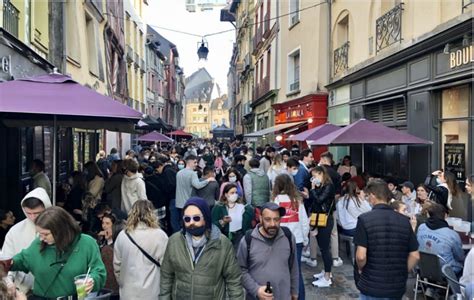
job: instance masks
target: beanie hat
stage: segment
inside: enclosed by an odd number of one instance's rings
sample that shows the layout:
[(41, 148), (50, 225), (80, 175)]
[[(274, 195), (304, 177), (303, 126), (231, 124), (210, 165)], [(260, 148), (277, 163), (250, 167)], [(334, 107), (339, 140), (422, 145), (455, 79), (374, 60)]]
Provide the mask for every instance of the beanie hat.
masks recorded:
[(190, 197), (192, 198), (188, 199), (183, 208), (183, 213), (187, 207), (193, 205), (191, 206), (195, 206), (200, 209), (201, 212), (204, 218), (206, 224), (206, 228), (211, 229), (212, 225), (211, 211), (210, 210), (209, 206), (206, 201), (202, 198), (198, 197)]

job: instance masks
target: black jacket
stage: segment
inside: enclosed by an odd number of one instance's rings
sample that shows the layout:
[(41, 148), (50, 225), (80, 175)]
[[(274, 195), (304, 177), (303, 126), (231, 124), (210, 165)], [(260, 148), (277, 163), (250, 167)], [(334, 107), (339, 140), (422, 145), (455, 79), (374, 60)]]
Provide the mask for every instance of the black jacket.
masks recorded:
[(334, 185), (335, 190), (335, 194), (340, 194), (341, 192), (341, 177), (339, 174), (332, 166), (328, 165), (323, 165), (326, 169)]
[(310, 207), (310, 213), (327, 213), (331, 214), (334, 210), (335, 204), (334, 205), (335, 197), (335, 189), (333, 184), (330, 183), (320, 187), (316, 187), (315, 189), (311, 189), (309, 193)]
[(418, 250), (418, 242), (407, 217), (395, 211), (388, 204), (376, 204), (371, 211), (363, 214), (359, 216), (354, 237), (354, 245), (367, 248), (367, 262), (359, 276), (356, 265), (354, 274), (357, 288), (365, 295), (374, 297), (389, 298), (401, 298), (406, 290), (407, 272), (407, 262), (409, 253)]
[(448, 201), (449, 191), (446, 187), (442, 186), (438, 186), (436, 182), (436, 177), (438, 176), (430, 175), (425, 179), (425, 185), (430, 192), (429, 194), (429, 198), (439, 204), (443, 205), (446, 209), (448, 211), (449, 211), (448, 206), (447, 207)]
[(163, 197), (167, 207), (171, 200), (175, 199), (176, 191), (176, 171), (173, 165), (165, 165), (161, 174), (156, 175), (156, 184), (160, 189), (163, 194)]

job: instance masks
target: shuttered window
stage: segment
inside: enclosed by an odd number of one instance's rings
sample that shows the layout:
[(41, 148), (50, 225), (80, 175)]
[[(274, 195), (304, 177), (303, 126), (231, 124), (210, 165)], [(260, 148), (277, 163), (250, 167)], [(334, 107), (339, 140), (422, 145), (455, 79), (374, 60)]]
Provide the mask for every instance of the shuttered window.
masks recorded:
[(396, 100), (382, 103), (379, 103), (365, 106), (364, 112), (365, 118), (371, 121), (375, 122), (382, 123), (387, 126), (394, 127), (401, 129), (406, 128), (407, 124), (407, 110), (405, 102), (403, 99)]

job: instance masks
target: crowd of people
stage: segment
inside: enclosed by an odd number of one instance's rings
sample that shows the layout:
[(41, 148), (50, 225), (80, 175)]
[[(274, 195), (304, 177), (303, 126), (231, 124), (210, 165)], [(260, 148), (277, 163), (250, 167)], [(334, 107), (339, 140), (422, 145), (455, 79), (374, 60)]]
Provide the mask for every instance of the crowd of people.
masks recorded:
[(112, 149), (109, 155), (100, 150), (96, 159), (85, 164), (83, 170), (73, 171), (57, 192), (57, 206), (52, 206), (50, 181), (44, 172), (44, 163), (36, 159), (31, 166), (33, 188), (20, 203), (26, 218), (16, 225), (12, 212), (0, 210), (0, 233), (3, 257), (13, 257), (9, 274), (4, 276), (0, 290), (10, 293), (7, 299), (53, 299), (65, 299), (76, 294), (77, 276), (87, 274), (84, 285), (87, 293), (109, 290), (113, 299), (305, 299), (305, 278), (302, 272), (302, 263), (317, 270), (317, 254), (321, 254), (323, 265), (310, 280), (315, 288), (330, 288), (333, 283), (332, 270), (344, 264), (339, 253), (339, 235), (352, 238), (355, 246), (354, 279), (362, 299), (401, 299), (405, 292), (408, 274), (416, 268), (420, 250), (434, 253), (443, 258), (443, 264), (449, 264), (465, 286), (467, 293), (472, 293), (474, 274), (471, 264), (474, 254), (471, 249), (466, 259), (460, 236), (446, 221), (447, 216), (456, 217), (472, 222), (472, 184), (474, 176), (467, 178), (465, 187), (459, 186), (454, 175), (448, 171), (435, 171), (416, 187), (411, 181), (398, 182), (393, 178), (364, 172), (360, 174), (347, 155), (336, 165), (331, 152), (324, 152), (315, 160), (313, 151), (295, 146), (289, 150), (270, 146), (253, 148), (238, 140), (231, 143), (212, 144), (205, 141), (191, 141), (160, 148), (155, 145), (141, 146), (127, 152), (122, 160), (116, 149)]

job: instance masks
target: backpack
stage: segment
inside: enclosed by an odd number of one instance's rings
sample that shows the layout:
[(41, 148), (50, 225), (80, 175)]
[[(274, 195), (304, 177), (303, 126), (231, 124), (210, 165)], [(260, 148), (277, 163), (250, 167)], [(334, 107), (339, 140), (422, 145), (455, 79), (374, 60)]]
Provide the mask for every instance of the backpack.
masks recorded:
[[(288, 266), (291, 271), (292, 268), (292, 263), (294, 259), (294, 249), (292, 245), (292, 234), (290, 230), (286, 227), (282, 226), (280, 228), (283, 230), (284, 234), (288, 240), (290, 247), (290, 255), (288, 259)], [(252, 238), (251, 234), (253, 230), (254, 229), (250, 229), (246, 231), (245, 235), (245, 239), (247, 246), (247, 260), (249, 260), (250, 254), (250, 249)]]

